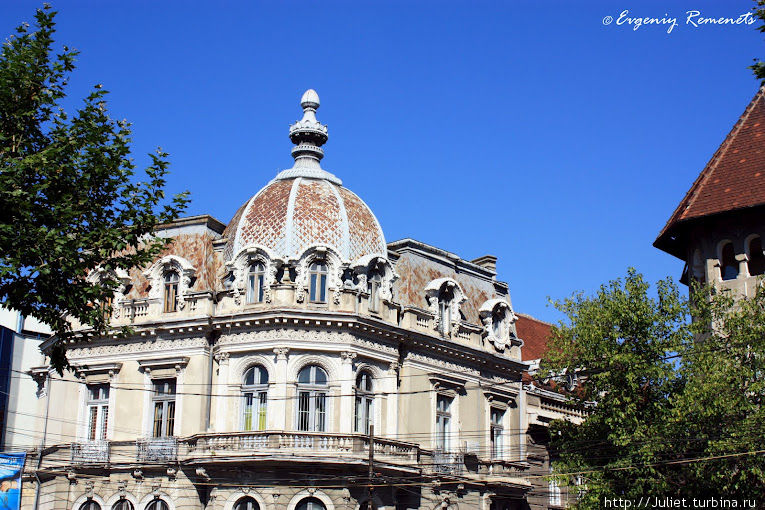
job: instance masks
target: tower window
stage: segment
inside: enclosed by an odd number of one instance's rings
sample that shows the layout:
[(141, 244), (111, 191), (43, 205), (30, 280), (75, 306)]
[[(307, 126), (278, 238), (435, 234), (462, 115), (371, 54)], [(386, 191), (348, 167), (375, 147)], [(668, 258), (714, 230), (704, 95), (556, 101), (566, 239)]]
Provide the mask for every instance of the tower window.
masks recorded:
[(444, 452), (449, 451), (450, 445), (451, 413), (451, 406), (453, 399), (444, 395), (437, 395), (436, 406), (436, 450), (442, 451)]
[(452, 314), (452, 303), (455, 298), (453, 290), (448, 284), (444, 284), (440, 290), (438, 296), (439, 323), (441, 334), (446, 336), (450, 333), (453, 319)]
[(382, 280), (382, 275), (380, 269), (374, 268), (368, 273), (367, 288), (369, 295), (369, 311), (379, 311), (380, 300), (379, 296)]
[(309, 274), (310, 281), (309, 290), (309, 297), (311, 302), (320, 303), (326, 303), (327, 281), (328, 272), (326, 263), (322, 262), (315, 262), (310, 265)]
[(175, 416), (176, 390), (176, 379), (160, 379), (153, 381), (153, 394), (152, 399), (154, 406), (154, 411), (152, 436), (156, 438), (173, 436)]
[(504, 410), (492, 407), (490, 411), (490, 435), (491, 459), (502, 459), (504, 450), (504, 425), (503, 427)]
[(749, 252), (749, 272), (752, 276), (765, 274), (765, 254), (763, 254), (763, 250), (761, 237), (758, 236), (753, 238), (749, 242), (748, 250)]
[(92, 441), (105, 440), (107, 436), (108, 415), (109, 407), (109, 384), (87, 385), (88, 397), (87, 405), (88, 419), (88, 440)]
[(298, 424), (297, 428), (301, 431), (311, 431), (322, 432), (326, 430), (326, 414), (327, 378), (326, 372), (320, 367), (314, 365), (310, 365), (301, 369), (298, 375), (298, 407), (297, 412)]
[(359, 373), (356, 381), (355, 396), (355, 431), (361, 433), (368, 434), (373, 421), (373, 409), (374, 401), (372, 377), (366, 370)]
[(267, 399), (268, 385), (268, 372), (261, 366), (253, 366), (245, 372), (242, 388), (243, 401), (243, 428), (248, 431), (255, 430), (266, 430), (266, 424)]
[(170, 271), (164, 274), (164, 312), (173, 312), (177, 311), (178, 303), (179, 274), (175, 271)]
[(258, 262), (251, 265), (249, 269), (247, 281), (247, 303), (263, 302), (264, 298), (265, 270), (264, 264)]
[(738, 277), (738, 264), (735, 259), (735, 255), (733, 245), (731, 242), (727, 242), (722, 248), (721, 271), (721, 276), (723, 280), (731, 280)]

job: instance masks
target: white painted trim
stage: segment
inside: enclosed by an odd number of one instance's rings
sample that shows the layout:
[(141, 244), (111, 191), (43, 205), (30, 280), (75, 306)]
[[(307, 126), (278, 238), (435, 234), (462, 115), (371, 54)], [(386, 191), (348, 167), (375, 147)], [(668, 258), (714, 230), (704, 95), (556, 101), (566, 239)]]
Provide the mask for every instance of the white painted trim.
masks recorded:
[(133, 510), (140, 510), (138, 501), (135, 496), (128, 492), (125, 492), (124, 495), (118, 492), (112, 495), (107, 501), (107, 506), (101, 510), (111, 510), (112, 506), (117, 503), (121, 499), (125, 499), (129, 501), (133, 506)]
[(335, 510), (335, 507), (331, 499), (323, 492), (319, 490), (314, 490), (312, 494), (308, 488), (295, 494), (287, 505), (287, 510), (295, 510), (298, 504), (304, 499), (314, 497), (323, 503), (327, 510)]
[(224, 510), (233, 510), (234, 506), (239, 499), (246, 497), (252, 497), (256, 501), (259, 506), (260, 510), (268, 510), (269, 507), (267, 503), (265, 498), (256, 491), (251, 491), (246, 493), (242, 491), (237, 491), (229, 496), (224, 505)]
[(293, 251), (291, 244), (292, 244), (293, 228), (293, 217), (296, 197), (302, 178), (298, 177), (293, 181), (288, 200), (285, 223), (284, 238), (284, 245), (282, 255), (286, 258), (290, 258)]

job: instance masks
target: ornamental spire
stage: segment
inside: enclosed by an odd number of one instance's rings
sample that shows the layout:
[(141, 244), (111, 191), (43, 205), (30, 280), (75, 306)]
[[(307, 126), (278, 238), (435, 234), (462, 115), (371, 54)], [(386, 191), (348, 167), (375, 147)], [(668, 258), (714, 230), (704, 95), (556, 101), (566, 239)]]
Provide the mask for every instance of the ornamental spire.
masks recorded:
[(309, 88), (302, 96), (300, 104), (303, 110), (303, 118), (290, 126), (289, 133), (290, 140), (296, 145), (290, 150), (295, 161), (292, 168), (281, 172), (277, 175), (276, 180), (300, 177), (326, 179), (341, 185), (340, 179), (321, 168), (320, 162), (324, 155), (321, 147), (328, 139), (328, 128), (317, 120), (316, 111), (320, 105), (319, 97), (315, 90)]

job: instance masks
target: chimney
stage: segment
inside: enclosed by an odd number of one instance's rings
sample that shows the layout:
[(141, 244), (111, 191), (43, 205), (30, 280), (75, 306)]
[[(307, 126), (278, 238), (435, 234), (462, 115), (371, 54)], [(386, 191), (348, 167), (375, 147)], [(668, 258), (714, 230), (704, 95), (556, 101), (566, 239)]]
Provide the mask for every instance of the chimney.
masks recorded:
[(497, 257), (493, 255), (485, 255), (472, 260), (471, 262), (484, 268), (490, 271), (496, 276), (496, 267)]

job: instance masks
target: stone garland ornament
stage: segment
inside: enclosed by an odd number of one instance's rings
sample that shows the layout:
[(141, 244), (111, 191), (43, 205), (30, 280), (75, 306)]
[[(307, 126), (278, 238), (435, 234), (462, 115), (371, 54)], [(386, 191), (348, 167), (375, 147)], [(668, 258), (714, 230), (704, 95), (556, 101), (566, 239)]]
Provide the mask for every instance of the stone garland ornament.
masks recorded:
[(375, 269), (381, 273), (381, 282), (379, 292), (380, 299), (389, 302), (393, 300), (393, 283), (400, 278), (389, 261), (385, 256), (377, 254), (370, 254), (362, 257), (349, 266), (358, 281), (355, 290), (359, 292), (368, 292), (368, 284), (369, 274)]
[(330, 247), (324, 246), (311, 246), (303, 252), (296, 264), (296, 276), (295, 280), (296, 288), (296, 301), (301, 304), (305, 301), (309, 286), (309, 280), (310, 266), (313, 262), (322, 261), (326, 264), (328, 269), (327, 290), (332, 292), (333, 304), (339, 304), (343, 285), (342, 276), (347, 265), (343, 263), (342, 259), (338, 253)]
[[(508, 301), (501, 298), (487, 300), (479, 310), (479, 316), (484, 328), (483, 333), (492, 344), (497, 351), (502, 352), (510, 343), (512, 336), (515, 336), (515, 323), (518, 318)], [(499, 318), (500, 323), (496, 328), (494, 322)]]
[(179, 275), (178, 302), (178, 308), (182, 310), (185, 306), (185, 297), (189, 292), (191, 287), (191, 283), (196, 274), (196, 270), (192, 264), (187, 260), (176, 255), (167, 255), (156, 262), (143, 273), (150, 283), (151, 287), (148, 298), (153, 299), (160, 299), (162, 296), (164, 275), (169, 271), (177, 271)]
[(460, 311), (460, 307), (467, 299), (464, 292), (456, 281), (451, 278), (439, 278), (432, 281), (426, 286), (425, 291), (429, 311), (434, 315), (434, 321), (433, 329), (440, 332), (441, 326), (441, 319), (439, 307), (439, 295), (445, 287), (453, 293), (454, 297), (449, 304), (451, 311), (452, 322), (451, 320), (449, 335), (453, 338), (457, 336), (461, 324)]
[(92, 284), (97, 284), (108, 277), (120, 282), (120, 286), (115, 290), (113, 298), (112, 315), (116, 320), (120, 317), (121, 306), (118, 305), (125, 299), (126, 292), (132, 281), (127, 271), (121, 268), (114, 270), (106, 270), (98, 266), (90, 272), (86, 278), (86, 281)]
[(249, 268), (253, 263), (263, 263), (265, 270), (264, 293), (264, 302), (271, 303), (272, 299), (271, 286), (276, 283), (276, 277), (278, 270), (282, 263), (281, 259), (273, 256), (267, 248), (258, 245), (254, 245), (243, 248), (231, 261), (226, 263), (224, 280), (233, 275), (231, 287), (234, 300), (237, 305), (242, 305), (242, 297), (246, 291), (247, 279), (249, 272)]

